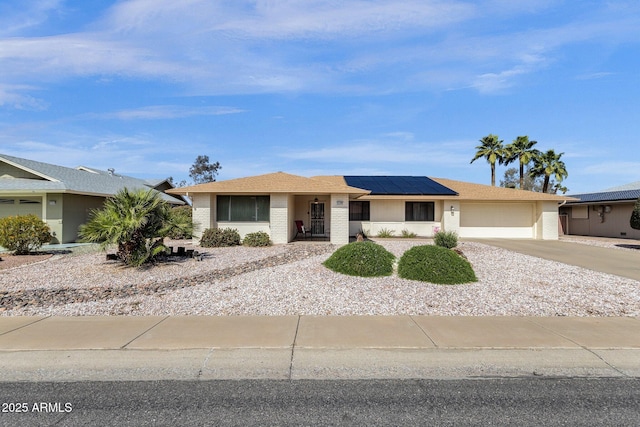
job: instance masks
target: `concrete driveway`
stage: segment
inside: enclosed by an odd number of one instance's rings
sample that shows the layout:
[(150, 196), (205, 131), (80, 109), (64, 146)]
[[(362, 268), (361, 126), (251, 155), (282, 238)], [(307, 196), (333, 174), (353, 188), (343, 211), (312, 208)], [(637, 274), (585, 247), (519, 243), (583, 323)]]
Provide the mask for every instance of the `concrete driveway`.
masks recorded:
[[(609, 248), (558, 240), (508, 239), (462, 239), (466, 241), (472, 241), (487, 244), (520, 253), (563, 263), (632, 279), (640, 281), (640, 250), (625, 250)], [(628, 239), (623, 243), (629, 243)]]

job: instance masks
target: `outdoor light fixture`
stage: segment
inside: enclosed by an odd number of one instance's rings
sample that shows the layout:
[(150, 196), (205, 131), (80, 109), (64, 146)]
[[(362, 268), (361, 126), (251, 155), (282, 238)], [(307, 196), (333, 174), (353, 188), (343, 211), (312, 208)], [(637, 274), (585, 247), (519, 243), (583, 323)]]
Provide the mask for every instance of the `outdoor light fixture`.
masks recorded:
[(319, 203), (317, 196), (314, 200), (314, 204), (318, 204), (318, 201)]
[(452, 216), (454, 215), (455, 211), (455, 209), (453, 205), (451, 205), (450, 210)]

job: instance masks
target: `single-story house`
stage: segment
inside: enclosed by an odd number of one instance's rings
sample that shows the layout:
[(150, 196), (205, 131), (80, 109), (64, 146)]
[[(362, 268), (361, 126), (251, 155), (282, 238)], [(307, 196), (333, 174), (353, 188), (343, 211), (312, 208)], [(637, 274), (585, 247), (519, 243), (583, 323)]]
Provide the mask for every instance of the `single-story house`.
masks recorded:
[(437, 230), (454, 231), (461, 237), (477, 238), (490, 237), (548, 239), (558, 239), (558, 206), (570, 198), (555, 195), (497, 187), (423, 176), (318, 176), (310, 178), (278, 172), (262, 175), (214, 182), (168, 190), (168, 193), (189, 196), (192, 200), (196, 240), (205, 228), (236, 228), (242, 236), (250, 232), (263, 231), (269, 234), (274, 243), (286, 243), (295, 239), (297, 232), (295, 221), (302, 221), (314, 236), (326, 236), (335, 244), (347, 244), (350, 237), (361, 231), (373, 237), (384, 228), (399, 236), (403, 230), (420, 236), (431, 237)]
[(54, 237), (51, 243), (69, 243), (77, 240), (79, 226), (87, 221), (90, 210), (101, 208), (106, 198), (114, 195), (123, 188), (136, 189), (153, 189), (159, 192), (164, 200), (175, 205), (182, 205), (186, 202), (179, 197), (169, 195), (164, 192), (173, 187), (167, 180), (149, 181), (117, 174), (113, 169), (104, 171), (82, 166), (75, 168), (71, 168), (0, 154), (0, 218), (8, 216), (34, 214), (48, 224)]
[(577, 200), (568, 202), (560, 208), (560, 218), (566, 234), (606, 237), (640, 239), (640, 231), (630, 227), (630, 219), (635, 202), (640, 196), (640, 180), (622, 186), (610, 188), (600, 192), (571, 195)]

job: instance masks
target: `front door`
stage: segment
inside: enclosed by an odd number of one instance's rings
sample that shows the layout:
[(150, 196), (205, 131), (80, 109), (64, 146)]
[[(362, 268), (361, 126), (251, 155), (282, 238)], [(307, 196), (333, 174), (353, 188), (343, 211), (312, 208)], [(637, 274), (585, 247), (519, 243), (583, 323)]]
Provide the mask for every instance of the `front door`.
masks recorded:
[(310, 211), (311, 213), (311, 235), (325, 235), (325, 220), (324, 222), (325, 214), (325, 206), (324, 202), (312, 202)]

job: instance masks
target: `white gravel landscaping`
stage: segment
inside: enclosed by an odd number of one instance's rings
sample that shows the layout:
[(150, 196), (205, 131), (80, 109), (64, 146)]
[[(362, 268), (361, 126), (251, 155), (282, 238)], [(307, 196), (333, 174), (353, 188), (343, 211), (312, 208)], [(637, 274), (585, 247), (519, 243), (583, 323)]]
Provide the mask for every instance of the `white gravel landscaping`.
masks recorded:
[[(200, 262), (191, 259), (140, 269), (124, 267), (115, 261), (105, 261), (104, 253), (56, 256), (41, 263), (0, 271), (0, 293), (22, 292), (27, 296), (31, 290), (64, 290), (67, 294), (73, 290), (118, 289), (132, 285), (151, 285), (178, 281), (180, 286), (122, 297), (102, 298), (88, 302), (73, 303), (57, 301), (46, 303), (33, 302), (21, 307), (0, 307), (0, 315), (288, 315), (473, 315), (556, 316), (640, 316), (640, 282), (529, 256), (474, 242), (463, 242), (459, 246), (472, 264), (479, 282), (461, 285), (438, 285), (401, 279), (396, 276), (377, 278), (358, 278), (335, 273), (321, 265), (334, 247), (326, 246), (327, 252), (321, 255), (312, 255), (300, 260), (272, 265), (246, 272), (252, 264), (277, 255), (284, 256), (291, 251), (299, 252), (304, 244), (280, 245), (268, 248), (205, 248), (206, 258)], [(380, 239), (379, 242), (398, 257), (412, 245), (432, 243), (426, 240), (405, 239), (389, 240)], [(224, 278), (202, 280), (216, 271), (236, 267)]]

